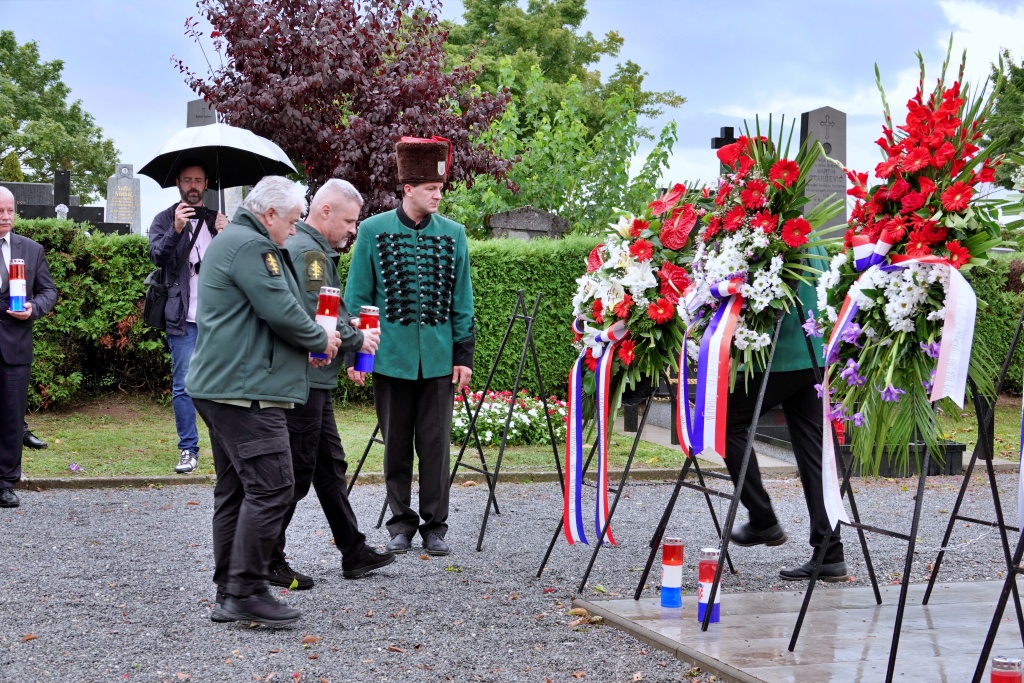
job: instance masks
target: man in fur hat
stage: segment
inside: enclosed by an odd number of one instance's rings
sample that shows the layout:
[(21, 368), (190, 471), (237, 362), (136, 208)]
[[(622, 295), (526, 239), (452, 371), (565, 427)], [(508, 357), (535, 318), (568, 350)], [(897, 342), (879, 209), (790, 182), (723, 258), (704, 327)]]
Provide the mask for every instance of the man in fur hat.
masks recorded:
[[(445, 540), (449, 507), (449, 454), (454, 392), (467, 386), (471, 377), (474, 346), (474, 309), (465, 227), (437, 214), (451, 159), (451, 143), (438, 137), (430, 139), (403, 138), (396, 145), (399, 181), (403, 189), (400, 207), (364, 220), (359, 229), (346, 284), (345, 303), (354, 315), (364, 305), (379, 307), (381, 334), (373, 371), (374, 403), (385, 443), (384, 466), (388, 504), (392, 514), (387, 526), (392, 538), (386, 550), (404, 554), (419, 530), (427, 554), (446, 555), (451, 551)], [(414, 444), (419, 461), (419, 512), (410, 507)], [(366, 375), (349, 368), (349, 377), (361, 385)]]

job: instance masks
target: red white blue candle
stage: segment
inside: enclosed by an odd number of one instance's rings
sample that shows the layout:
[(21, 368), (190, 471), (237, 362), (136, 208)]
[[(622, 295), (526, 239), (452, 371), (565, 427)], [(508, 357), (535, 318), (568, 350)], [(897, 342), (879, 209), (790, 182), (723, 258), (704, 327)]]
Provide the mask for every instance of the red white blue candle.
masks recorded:
[[(697, 619), (703, 622), (708, 606), (708, 602), (718, 565), (720, 553), (719, 549), (711, 548), (701, 549), (701, 558), (699, 563), (698, 574), (699, 585), (698, 592), (698, 610)], [(711, 617), (708, 623), (718, 623), (720, 619), (720, 597), (722, 589), (720, 584), (715, 595), (714, 603), (711, 608)]]
[[(360, 329), (375, 329), (379, 327), (379, 308), (375, 306), (362, 306), (360, 310)], [(357, 372), (373, 372), (375, 355), (374, 354), (360, 351), (356, 355), (356, 362), (354, 368)]]
[[(340, 308), (341, 294), (339, 288), (327, 287), (325, 286), (320, 288), (317, 313), (315, 321), (329, 333), (334, 332), (337, 328), (339, 306)], [(311, 353), (309, 357), (317, 359), (324, 360), (328, 357), (325, 353)]]
[(682, 568), (684, 556), (684, 549), (682, 539), (678, 538), (665, 538), (662, 547), (662, 571), (661, 606), (668, 608), (678, 608), (682, 606), (681, 594), (682, 576)]
[(23, 259), (11, 259), (9, 266), (9, 310), (16, 312), (21, 312), (25, 311), (25, 307), (27, 292), (25, 262)]

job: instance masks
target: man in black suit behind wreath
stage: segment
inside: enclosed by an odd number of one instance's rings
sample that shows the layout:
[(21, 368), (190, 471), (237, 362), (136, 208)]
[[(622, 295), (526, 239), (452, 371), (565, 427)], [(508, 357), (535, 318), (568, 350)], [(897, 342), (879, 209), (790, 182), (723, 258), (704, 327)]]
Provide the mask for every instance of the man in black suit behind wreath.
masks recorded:
[[(23, 440), (23, 419), (26, 409), (31, 363), (33, 359), (33, 321), (47, 314), (56, 303), (57, 291), (47, 266), (43, 247), (30, 239), (12, 232), (15, 210), (14, 194), (0, 186), (0, 508), (18, 507), (20, 502), (12, 487), (20, 480)], [(10, 259), (24, 259), (26, 275), (26, 310), (19, 312), (9, 310), (11, 292), (9, 272)]]

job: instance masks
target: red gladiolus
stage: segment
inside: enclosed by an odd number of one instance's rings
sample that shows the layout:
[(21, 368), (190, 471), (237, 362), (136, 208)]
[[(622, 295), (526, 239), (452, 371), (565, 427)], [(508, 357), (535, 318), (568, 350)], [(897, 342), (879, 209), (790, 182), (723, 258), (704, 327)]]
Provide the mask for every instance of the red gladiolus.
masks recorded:
[(781, 237), (786, 244), (792, 248), (797, 248), (807, 243), (807, 236), (811, 231), (811, 227), (807, 220), (802, 217), (798, 217), (789, 220), (782, 226)]
[(955, 147), (948, 141), (946, 141), (936, 150), (931, 161), (931, 165), (936, 168), (941, 168), (955, 156), (956, 152)]
[(629, 294), (625, 294), (624, 298), (619, 303), (614, 306), (613, 311), (616, 317), (620, 319), (627, 319), (631, 312), (633, 305), (633, 300)]
[(666, 261), (659, 269), (657, 275), (662, 284), (658, 293), (670, 300), (673, 305), (678, 302), (678, 298), (689, 288), (691, 284), (685, 269)]
[(766, 211), (756, 213), (751, 222), (751, 227), (762, 231), (763, 233), (768, 234), (774, 233), (778, 226), (779, 217)]
[(673, 207), (685, 191), (685, 186), (681, 184), (675, 184), (672, 189), (660, 198), (650, 203), (648, 207), (653, 216), (657, 216), (663, 214)]
[(592, 305), (592, 317), (596, 323), (604, 323), (603, 312), (603, 303), (601, 299), (595, 299)]
[(918, 192), (911, 192), (902, 198), (901, 203), (901, 213), (909, 213), (917, 210), (924, 206), (926, 200), (924, 195)]
[(797, 179), (799, 175), (799, 167), (795, 162), (787, 159), (781, 159), (772, 166), (769, 172), (769, 178), (777, 188), (781, 189), (790, 187)]
[(846, 193), (858, 199), (867, 199), (867, 173), (860, 173), (847, 169), (847, 175), (853, 187)]
[(956, 182), (943, 192), (941, 196), (942, 207), (948, 212), (957, 212), (964, 211), (967, 207), (973, 194), (973, 190), (967, 183), (961, 182)]
[(710, 197), (710, 187), (706, 186), (702, 188), (701, 193), (702, 198), (706, 198), (705, 199)]
[(741, 191), (740, 196), (743, 206), (749, 209), (756, 209), (761, 207), (765, 202), (765, 192), (768, 186), (766, 182), (762, 180), (752, 180), (746, 183), (745, 189)]
[(692, 204), (686, 204), (673, 210), (671, 215), (664, 223), (659, 234), (662, 245), (666, 248), (675, 251), (682, 249), (685, 245), (697, 218), (696, 213)]
[(723, 219), (723, 225), (724, 229), (730, 232), (734, 231), (740, 227), (746, 215), (746, 210), (741, 206), (735, 206), (726, 213)]
[(744, 178), (755, 164), (754, 160), (748, 156), (741, 156), (738, 169), (735, 171), (735, 175), (739, 178)]
[(603, 265), (603, 260), (602, 249), (604, 248), (604, 244), (599, 244), (589, 254), (587, 261), (587, 272), (589, 273), (597, 270)]
[(715, 199), (715, 204), (719, 206), (724, 205), (725, 201), (730, 194), (732, 189), (732, 185), (726, 183), (721, 186)]
[(995, 183), (994, 169), (986, 165), (982, 167), (980, 174), (976, 170), (973, 174), (971, 182), (972, 185), (980, 182), (985, 183)]
[(926, 197), (935, 191), (936, 187), (935, 183), (927, 177), (922, 176), (918, 178), (920, 193)]
[(588, 347), (585, 352), (584, 359), (584, 363), (587, 368), (592, 372), (596, 372), (598, 361), (593, 355), (593, 350)]
[(652, 259), (653, 253), (653, 246), (651, 242), (641, 238), (633, 242), (629, 248), (630, 254), (642, 262), (649, 261)]
[(958, 240), (946, 243), (945, 247), (949, 253), (948, 260), (954, 268), (959, 269), (970, 260), (971, 255), (968, 249), (962, 246)]
[(855, 233), (853, 228), (849, 228), (844, 234), (844, 249), (848, 249), (852, 248), (852, 239)]
[(675, 313), (674, 307), (665, 298), (661, 298), (656, 301), (649, 304), (647, 311), (648, 317), (656, 323), (660, 324), (672, 319)]
[(922, 231), (915, 230), (910, 233), (906, 249), (906, 254), (913, 258), (920, 258), (931, 254), (931, 250)]
[(636, 238), (640, 236), (643, 230), (647, 229), (651, 222), (636, 218), (633, 221), (630, 231), (631, 237)]
[(629, 338), (619, 343), (617, 355), (624, 365), (629, 366), (635, 358), (634, 347), (635, 349), (635, 342)]

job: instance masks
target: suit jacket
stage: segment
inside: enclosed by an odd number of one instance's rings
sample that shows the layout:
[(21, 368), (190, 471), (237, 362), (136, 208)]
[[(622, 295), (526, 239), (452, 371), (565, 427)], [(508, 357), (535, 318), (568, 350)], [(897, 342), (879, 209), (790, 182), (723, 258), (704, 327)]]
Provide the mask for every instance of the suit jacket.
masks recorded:
[(51, 312), (57, 298), (57, 291), (48, 268), (43, 247), (31, 239), (13, 233), (9, 234), (10, 240), (11, 259), (24, 259), (26, 266), (27, 301), (32, 304), (33, 312), (28, 320), (18, 320), (8, 314), (10, 294), (9, 280), (5, 273), (0, 288), (0, 355), (5, 363), (12, 365), (29, 365), (33, 359), (33, 321)]
[[(177, 281), (169, 288), (167, 301), (165, 307), (166, 333), (172, 335), (184, 335), (186, 331), (186, 320), (191, 296), (190, 287), (189, 260), (186, 251), (193, 235), (190, 223), (180, 234), (173, 230), (174, 211), (181, 202), (177, 202), (155, 216), (149, 231), (149, 244), (151, 261), (163, 269), (163, 284), (170, 285), (177, 275)], [(217, 236), (215, 225), (217, 213), (211, 210), (207, 212), (203, 223), (197, 224), (197, 230), (205, 226), (212, 238)]]

